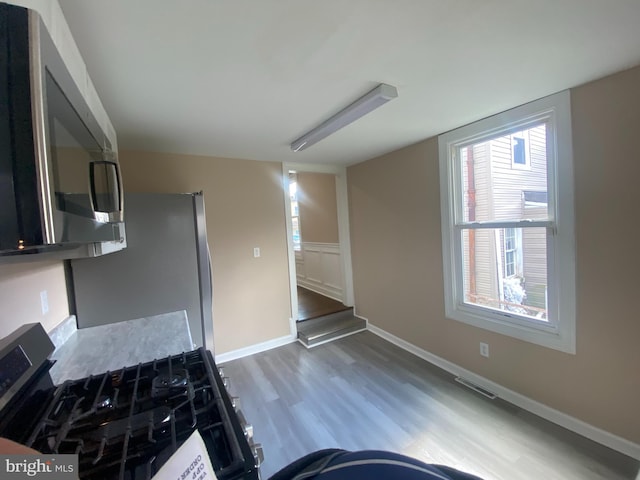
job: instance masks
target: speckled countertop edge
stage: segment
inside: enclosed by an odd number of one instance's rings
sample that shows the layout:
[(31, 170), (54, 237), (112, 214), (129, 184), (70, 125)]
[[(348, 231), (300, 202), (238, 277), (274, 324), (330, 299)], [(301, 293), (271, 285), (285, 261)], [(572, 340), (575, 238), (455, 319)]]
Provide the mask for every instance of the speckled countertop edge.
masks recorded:
[[(115, 370), (192, 350), (193, 345), (185, 310), (95, 327), (73, 330), (64, 343), (58, 346), (50, 358), (56, 362), (50, 371), (51, 376), (55, 384), (59, 384), (66, 380), (83, 378), (91, 375)], [(72, 323), (75, 327), (75, 316)], [(66, 319), (60, 326), (68, 321)]]

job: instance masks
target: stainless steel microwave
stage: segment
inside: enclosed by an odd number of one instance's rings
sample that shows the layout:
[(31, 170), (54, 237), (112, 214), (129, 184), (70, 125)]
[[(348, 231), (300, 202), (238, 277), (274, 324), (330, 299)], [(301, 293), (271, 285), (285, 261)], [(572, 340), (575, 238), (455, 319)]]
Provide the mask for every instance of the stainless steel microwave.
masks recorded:
[(33, 10), (0, 3), (0, 257), (21, 256), (46, 252), (59, 252), (58, 258), (99, 255), (126, 247), (124, 224), (122, 180), (117, 155), (69, 72), (39, 15)]

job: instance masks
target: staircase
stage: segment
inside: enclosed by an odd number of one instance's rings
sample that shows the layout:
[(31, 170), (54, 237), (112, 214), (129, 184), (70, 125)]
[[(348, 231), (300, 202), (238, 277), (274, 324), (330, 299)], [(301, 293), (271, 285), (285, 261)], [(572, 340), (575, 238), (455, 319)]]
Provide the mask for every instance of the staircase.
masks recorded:
[(305, 347), (310, 348), (366, 329), (366, 320), (353, 316), (353, 308), (297, 323), (298, 339)]

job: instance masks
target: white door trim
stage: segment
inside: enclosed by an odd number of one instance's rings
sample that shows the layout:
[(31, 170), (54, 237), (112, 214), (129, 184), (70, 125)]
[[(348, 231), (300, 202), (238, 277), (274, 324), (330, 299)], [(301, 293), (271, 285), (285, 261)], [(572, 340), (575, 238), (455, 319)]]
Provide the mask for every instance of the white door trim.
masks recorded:
[(333, 165), (289, 163), (283, 163), (283, 192), (285, 200), (285, 213), (289, 270), (291, 306), (291, 314), (290, 325), (292, 334), (297, 333), (296, 324), (298, 317), (298, 307), (296, 283), (295, 254), (292, 239), (291, 208), (289, 197), (289, 170), (306, 172), (335, 174), (336, 188), (339, 244), (342, 262), (344, 293), (343, 303), (348, 306), (354, 306), (353, 279), (351, 256), (348, 207), (347, 176), (346, 167)]

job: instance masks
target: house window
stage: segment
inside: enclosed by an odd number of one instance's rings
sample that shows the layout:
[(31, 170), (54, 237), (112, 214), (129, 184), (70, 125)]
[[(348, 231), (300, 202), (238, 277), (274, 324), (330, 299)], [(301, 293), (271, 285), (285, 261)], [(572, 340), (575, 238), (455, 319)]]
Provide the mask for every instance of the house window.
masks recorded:
[[(530, 131), (526, 130), (510, 134), (512, 150), (511, 153), (511, 164), (512, 168), (530, 168)], [(534, 139), (534, 145), (535, 143), (535, 137)]]
[(521, 165), (527, 165), (525, 150), (525, 139), (521, 137), (514, 136), (512, 137), (513, 145), (513, 155), (512, 160), (514, 164)]
[(289, 171), (289, 193), (291, 208), (292, 230), (292, 238), (294, 251), (301, 251), (301, 236), (299, 212), (298, 193), (297, 174), (293, 171)]
[(445, 310), (448, 318), (559, 350), (575, 353), (575, 283), (570, 99), (568, 92), (562, 92), (449, 132), (439, 136), (444, 274), (445, 278)]
[(506, 278), (516, 276), (516, 257), (517, 253), (516, 236), (516, 228), (505, 228), (503, 233), (504, 241), (503, 243), (504, 247), (504, 270)]

